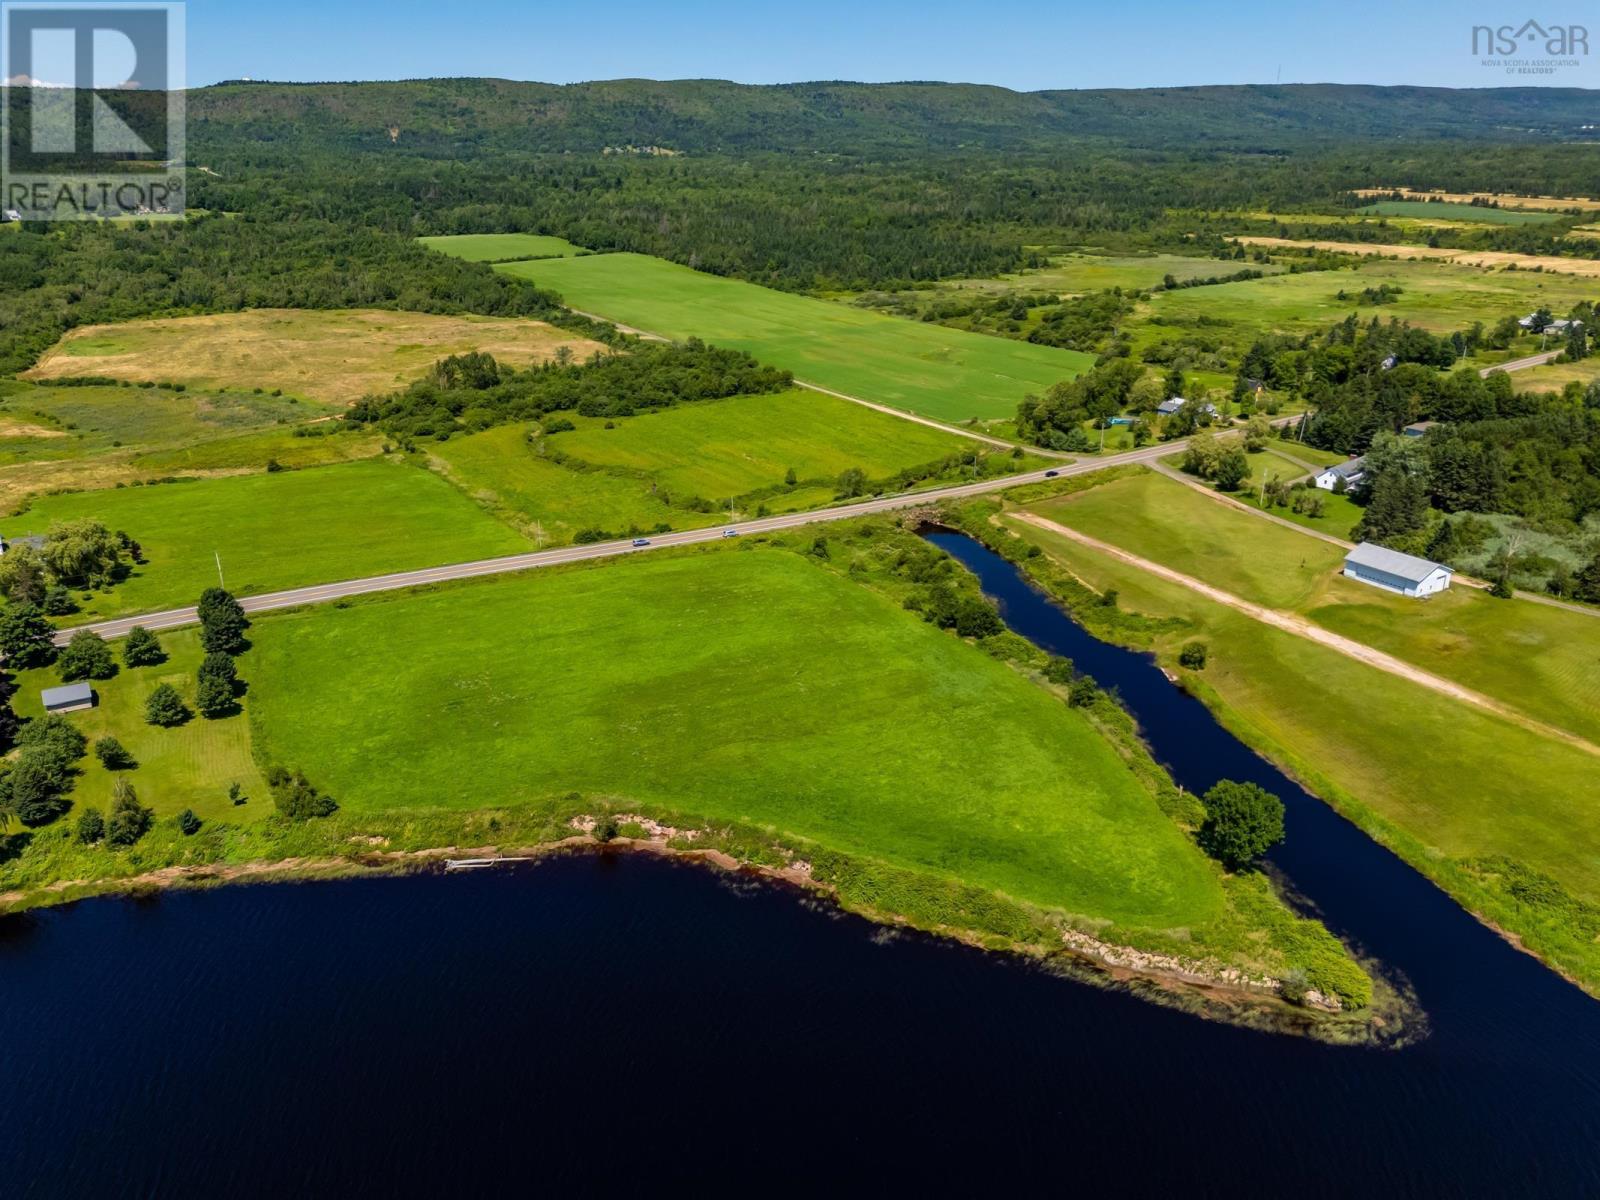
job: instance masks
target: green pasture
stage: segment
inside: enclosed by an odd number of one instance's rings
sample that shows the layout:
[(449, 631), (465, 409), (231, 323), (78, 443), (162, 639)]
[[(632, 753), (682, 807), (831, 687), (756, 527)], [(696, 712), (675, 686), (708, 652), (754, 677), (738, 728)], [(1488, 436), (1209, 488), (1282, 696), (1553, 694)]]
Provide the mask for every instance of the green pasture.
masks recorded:
[(748, 351), (764, 362), (792, 370), (799, 379), (854, 396), (946, 421), (1013, 416), (1019, 399), (1082, 373), (1093, 363), (1089, 355), (886, 316), (843, 304), (775, 291), (741, 281), (709, 275), (659, 259), (637, 254), (609, 254), (508, 264), (496, 268), (559, 292), (574, 308), (673, 339), (698, 338)]
[[(1299, 336), (1319, 332), (1353, 314), (1361, 321), (1398, 319), (1440, 334), (1468, 328), (1477, 320), (1490, 327), (1506, 315), (1520, 316), (1544, 306), (1559, 314), (1595, 294), (1594, 280), (1552, 273), (1482, 268), (1434, 261), (1370, 259), (1353, 268), (1277, 275), (1262, 279), (1158, 293), (1141, 305), (1129, 326), (1136, 352), (1154, 343), (1187, 337), (1216, 339), (1231, 355), (1241, 353), (1264, 332)], [(1357, 302), (1364, 289), (1396, 284), (1404, 290), (1393, 303), (1370, 305)]]
[(193, 603), (203, 588), (216, 583), (219, 554), (227, 587), (240, 596), (528, 550), (528, 543), (430, 472), (388, 460), (369, 460), (328, 467), (42, 497), (6, 524), (6, 534), (45, 533), (54, 522), (92, 517), (140, 542), (147, 561), (108, 591), (90, 595), (73, 621), (160, 610)]
[(246, 665), (262, 757), (303, 767), (353, 811), (484, 809), (570, 791), (664, 808), (693, 820), (733, 820), (818, 840), (830, 847), (979, 884), (1046, 906), (1162, 929), (1209, 919), (1222, 903), (1217, 879), (1196, 850), (1084, 718), (1004, 665), (797, 555), (753, 548), (729, 549), (509, 578), (477, 586), (281, 616), (262, 626)]
[[(780, 394), (733, 397), (616, 419), (572, 418), (579, 428), (538, 439), (534, 425), (503, 426), (429, 448), (434, 466), (482, 505), (527, 532), (541, 529), (547, 544), (562, 544), (584, 527), (611, 531), (650, 530), (664, 523), (681, 530), (725, 521), (730, 498), (738, 516), (796, 511), (826, 504), (836, 498), (839, 474), (859, 467), (870, 480), (882, 480), (908, 468), (927, 466), (979, 446), (966, 439), (820, 393), (798, 389)], [(796, 474), (793, 488), (784, 483), (790, 469)], [(708, 514), (696, 500), (715, 505)]]
[(1433, 218), (1476, 223), (1511, 225), (1545, 223), (1560, 219), (1561, 213), (1516, 210), (1450, 202), (1407, 200), (1396, 201), (1391, 200), (1373, 203), (1356, 210), (1362, 213), (1391, 217), (1418, 218)]
[(418, 237), (417, 241), (430, 248), (472, 262), (491, 262), (574, 256), (588, 252), (560, 237), (522, 233), (494, 233)]

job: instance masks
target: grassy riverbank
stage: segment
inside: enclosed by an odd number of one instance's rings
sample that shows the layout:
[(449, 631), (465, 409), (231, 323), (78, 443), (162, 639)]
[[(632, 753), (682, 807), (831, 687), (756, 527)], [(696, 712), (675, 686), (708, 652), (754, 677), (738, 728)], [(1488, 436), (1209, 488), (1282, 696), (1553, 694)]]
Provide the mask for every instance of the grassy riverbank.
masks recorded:
[[(179, 833), (159, 800), (174, 779), (153, 751), (130, 778), (163, 819), (146, 839), (126, 852), (77, 845), (64, 822), (28, 833), (0, 866), (0, 889), (14, 905), (48, 901), (185, 866), (224, 867), (286, 859), (363, 861), (438, 846), (521, 848), (571, 837), (573, 819), (601, 812), (631, 813), (678, 829), (685, 848), (720, 847), (739, 860), (806, 867), (849, 908), (985, 941), (1060, 954), (1069, 935), (1192, 964), (1222, 983), (1295, 977), (1358, 1008), (1371, 998), (1371, 982), (1318, 923), (1293, 916), (1259, 875), (1228, 876), (1193, 844), (1194, 807), (1143, 752), (1126, 714), (1105, 697), (1075, 708), (1039, 675), (1045, 656), (1008, 631), (972, 643), (924, 623), (902, 605), (934, 579), (975, 600), (977, 586), (946, 557), (887, 520), (792, 535), (367, 599), (258, 619), (241, 669), (250, 689), (247, 719), (255, 761), (298, 766), (341, 804), (335, 817), (296, 825), (252, 799), (239, 813), (214, 813), (192, 838)], [(100, 685), (107, 714), (123, 702), (110, 693), (146, 682), (127, 672)]]
[[(1087, 546), (1005, 517), (1001, 501), (981, 501), (961, 507), (951, 519), (1014, 559), (1100, 637), (1148, 649), (1218, 716), (1231, 732), (1270, 758), (1481, 916), (1520, 938), (1527, 947), (1592, 991), (1600, 990), (1600, 911), (1593, 797), (1600, 764), (1586, 752), (1274, 627)], [(1184, 671), (1177, 659), (1181, 645), (1198, 638), (1208, 644), (1211, 658), (1203, 672)], [(1071, 506), (1034, 487), (1017, 498), (1055, 511)], [(1271, 580), (1264, 586), (1301, 595), (1307, 588), (1296, 581)], [(1115, 608), (1097, 603), (1102, 592), (1118, 592)], [(1093, 477), (1073, 482), (1075, 492), (1096, 487)], [(1249, 573), (1237, 573), (1232, 581), (1245, 587)], [(1418, 621), (1435, 621), (1432, 607)], [(1138, 529), (1136, 515), (1123, 531)], [(1030, 545), (1045, 552), (1028, 558)]]

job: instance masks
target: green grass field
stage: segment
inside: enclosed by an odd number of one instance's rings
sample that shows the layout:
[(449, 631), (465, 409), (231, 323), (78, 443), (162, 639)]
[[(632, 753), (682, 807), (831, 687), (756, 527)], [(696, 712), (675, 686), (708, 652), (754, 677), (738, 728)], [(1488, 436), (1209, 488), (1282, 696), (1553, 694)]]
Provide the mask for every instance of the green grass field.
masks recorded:
[(309, 421), (332, 411), (325, 405), (245, 390), (176, 392), (168, 389), (107, 386), (38, 386), (12, 381), (0, 397), (0, 464), (94, 456), (120, 448), (143, 449), (197, 444)]
[(496, 233), (418, 237), (420, 243), (438, 251), (473, 262), (500, 262), (541, 258), (572, 256), (587, 253), (584, 249), (558, 237), (523, 233)]
[[(1154, 343), (1188, 337), (1214, 338), (1232, 353), (1241, 353), (1262, 333), (1275, 332), (1299, 336), (1322, 331), (1353, 313), (1361, 320), (1397, 318), (1441, 335), (1468, 327), (1476, 320), (1490, 326), (1506, 315), (1520, 316), (1543, 306), (1562, 314), (1595, 292), (1594, 280), (1545, 272), (1499, 270), (1436, 262), (1371, 259), (1352, 269), (1284, 274), (1256, 280), (1159, 293), (1140, 306), (1129, 326), (1136, 353)], [(1356, 301), (1362, 291), (1387, 283), (1404, 289), (1394, 303), (1363, 306)], [(1527, 354), (1537, 350), (1536, 339), (1527, 339)]]
[(1371, 204), (1358, 209), (1361, 213), (1391, 217), (1430, 218), (1477, 223), (1511, 225), (1545, 223), (1558, 219), (1562, 214), (1550, 212), (1521, 211), (1457, 203), (1410, 200), (1394, 201), (1390, 200)]
[(6, 525), (6, 533), (44, 532), (53, 522), (92, 517), (139, 540), (148, 561), (108, 592), (92, 594), (73, 621), (151, 611), (189, 604), (218, 579), (215, 554), (220, 554), (228, 588), (242, 595), (523, 551), (529, 544), (431, 473), (396, 461), (371, 460), (330, 467), (44, 497)]
[[(196, 715), (177, 728), (159, 728), (146, 723), (143, 706), (150, 692), (161, 682), (173, 684), (193, 710), (197, 669), (203, 656), (196, 630), (180, 630), (159, 634), (168, 661), (154, 666), (131, 669), (122, 665), (114, 679), (95, 683), (98, 705), (68, 718), (90, 738), (91, 753), (80, 762), (81, 774), (72, 792), (76, 811), (87, 805), (108, 813), (114, 777), (92, 754), (93, 740), (104, 735), (116, 736), (138, 765), (122, 773), (160, 819), (190, 808), (204, 820), (248, 821), (266, 814), (273, 806), (252, 754), (248, 716), (243, 711), (212, 721)], [(15, 710), (29, 718), (43, 715), (38, 692), (60, 682), (53, 667), (19, 672)], [(228, 797), (228, 784), (238, 781), (248, 800), (237, 806)], [(251, 704), (247, 693), (240, 706)]]
[(705, 274), (662, 260), (637, 254), (610, 254), (502, 265), (496, 268), (559, 292), (574, 308), (678, 340), (697, 336), (715, 344), (741, 349), (810, 383), (946, 421), (1013, 416), (1019, 399), (1084, 372), (1092, 363), (1092, 356), (1013, 340), (953, 330), (868, 312), (849, 305), (778, 292), (740, 281)]
[(606, 429), (602, 420), (583, 421), (578, 430), (556, 436), (550, 443), (584, 462), (647, 473), (675, 494), (718, 498), (736, 496), (781, 484), (790, 468), (800, 480), (831, 482), (844, 470), (857, 466), (873, 479), (979, 447), (971, 441), (819, 393), (797, 390), (780, 394), (740, 397), (643, 414)]
[(1052, 257), (1050, 266), (989, 278), (971, 278), (940, 281), (932, 288), (915, 294), (934, 296), (951, 291), (976, 291), (986, 293), (1016, 291), (1076, 294), (1119, 287), (1129, 291), (1159, 287), (1168, 275), (1180, 281), (1229, 275), (1246, 266), (1272, 274), (1284, 269), (1270, 264), (1244, 264), (1215, 258), (1156, 253), (1141, 255), (1103, 255), (1085, 252), (1075, 252)]
[[(503, 426), (434, 446), (429, 453), (442, 472), (481, 504), (527, 531), (537, 522), (549, 543), (560, 544), (585, 526), (620, 532), (666, 523), (681, 529), (715, 524), (727, 517), (726, 501), (737, 499), (736, 513), (749, 517), (759, 504), (774, 514), (814, 507), (834, 499), (838, 474), (859, 466), (870, 479), (883, 479), (903, 469), (931, 464), (976, 445), (965, 439), (819, 393), (796, 390), (775, 395), (746, 396), (682, 406), (614, 421), (574, 417), (577, 429), (548, 437), (544, 453), (527, 439), (529, 425)], [(698, 498), (718, 506), (712, 513), (697, 511), (690, 504)], [(790, 468), (798, 480), (793, 490), (783, 486)]]
[(1188, 684), (1215, 705), (1226, 726), (1296, 775), (1475, 909), (1525, 937), (1530, 946), (1595, 985), (1600, 985), (1600, 947), (1547, 910), (1530, 909), (1483, 883), (1472, 859), (1502, 854), (1555, 879), (1578, 896), (1600, 902), (1600, 823), (1596, 800), (1597, 764), (1593, 756), (1297, 637), (1281, 632), (1092, 550), (1016, 521), (1007, 523), (1096, 589), (1116, 588), (1123, 610), (1188, 620), (1190, 626), (1158, 640), (1156, 648), (1163, 663), (1176, 670), (1178, 649), (1196, 636), (1211, 648), (1208, 666)]
[(836, 848), (975, 882), (1044, 905), (1154, 928), (1205, 922), (1221, 905), (1217, 880), (1194, 848), (1082, 717), (999, 662), (905, 614), (891, 601), (788, 552), (754, 549), (619, 563), (596, 569), (511, 578), (472, 588), (272, 618), (245, 663), (265, 759), (303, 765), (351, 811), (494, 807), (569, 790), (658, 806), (693, 817), (771, 826)]
[(1423, 603), (1343, 578), (1341, 548), (1217, 503), (1171, 480), (1147, 472), (1032, 507), (1044, 516), (1257, 603), (1303, 613), (1316, 623), (1491, 696), (1537, 719), (1600, 742), (1600, 629), (1600, 619), (1524, 601), (1499, 601), (1479, 590), (1460, 586)]

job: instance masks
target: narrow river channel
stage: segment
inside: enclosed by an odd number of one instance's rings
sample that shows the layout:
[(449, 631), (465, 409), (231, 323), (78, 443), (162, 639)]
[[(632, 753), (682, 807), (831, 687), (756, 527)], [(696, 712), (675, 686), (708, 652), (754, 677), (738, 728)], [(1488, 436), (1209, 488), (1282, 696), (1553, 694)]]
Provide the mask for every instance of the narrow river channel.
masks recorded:
[(1408, 978), (1429, 1018), (1429, 1035), (1401, 1049), (1346, 1048), (1226, 1026), (935, 939), (890, 934), (779, 888), (640, 856), (574, 855), (525, 869), (176, 893), (149, 900), (100, 900), (0, 921), (0, 1197), (391, 1195), (662, 1189), (974, 1192), (1335, 1196), (1600, 1195), (1600, 1005), (1483, 929), (1437, 889), (1230, 737), (1144, 657), (1090, 639), (1003, 560), (962, 536), (930, 536), (978, 574), (1013, 628), (1121, 691), (1155, 752), (1184, 786), (1201, 791), (1220, 777), (1254, 779), (1285, 797), (1290, 827), (1273, 863), (1341, 934)]

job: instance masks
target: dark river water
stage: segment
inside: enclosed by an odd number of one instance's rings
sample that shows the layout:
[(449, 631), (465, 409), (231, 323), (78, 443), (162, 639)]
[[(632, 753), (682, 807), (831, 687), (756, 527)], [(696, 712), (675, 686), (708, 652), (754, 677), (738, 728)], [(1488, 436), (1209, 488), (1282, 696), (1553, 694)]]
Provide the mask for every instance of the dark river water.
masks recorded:
[(890, 935), (784, 890), (643, 857), (580, 855), (525, 868), (458, 875), (231, 888), (141, 900), (100, 900), (0, 921), (0, 1197), (157, 1195), (282, 1196), (678, 1189), (769, 1191), (1031, 1190), (1218, 1195), (1600, 1195), (1600, 1006), (1476, 924), (1430, 884), (1238, 744), (1142, 657), (1091, 640), (982, 546), (942, 533), (932, 539), (977, 571), (1014, 628), (1120, 690), (1156, 752), (1183, 785), (1200, 791), (1220, 777), (1254, 779), (1285, 797), (1289, 835), (1273, 861), (1337, 931), (1405, 976), (1428, 1015), (1429, 1035), (1399, 1050), (1353, 1049), (1228, 1027), (929, 938)]

